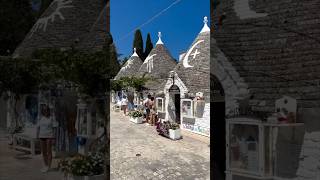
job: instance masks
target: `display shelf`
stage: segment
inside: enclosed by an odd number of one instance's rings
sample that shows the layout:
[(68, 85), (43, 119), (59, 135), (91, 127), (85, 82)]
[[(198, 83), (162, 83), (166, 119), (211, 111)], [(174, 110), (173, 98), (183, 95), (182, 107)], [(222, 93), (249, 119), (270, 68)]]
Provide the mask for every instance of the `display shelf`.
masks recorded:
[(99, 127), (99, 120), (98, 122), (99, 117), (97, 111), (93, 110), (91, 106), (90, 108), (86, 101), (79, 99), (79, 103), (77, 105), (77, 116), (76, 123), (77, 137), (85, 140), (83, 144), (79, 143), (78, 146), (78, 152), (83, 154), (87, 153), (88, 147), (91, 141), (92, 141), (97, 138), (97, 130)]
[(227, 119), (226, 126), (226, 153), (227, 157), (226, 166), (227, 180), (232, 180), (233, 176), (237, 176), (248, 177), (256, 179), (275, 179), (277, 175), (275, 171), (277, 167), (277, 154), (276, 145), (279, 131), (280, 131), (284, 128), (291, 128), (302, 127), (305, 123), (269, 123), (261, 120), (245, 118), (237, 118)]

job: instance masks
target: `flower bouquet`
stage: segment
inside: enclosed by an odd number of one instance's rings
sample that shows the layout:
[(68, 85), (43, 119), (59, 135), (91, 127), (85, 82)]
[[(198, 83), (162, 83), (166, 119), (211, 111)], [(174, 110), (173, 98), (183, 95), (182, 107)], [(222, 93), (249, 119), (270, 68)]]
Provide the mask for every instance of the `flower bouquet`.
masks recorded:
[(161, 135), (174, 140), (179, 139), (181, 138), (180, 125), (174, 122), (166, 121), (165, 121), (162, 123), (159, 121), (156, 126), (157, 132)]

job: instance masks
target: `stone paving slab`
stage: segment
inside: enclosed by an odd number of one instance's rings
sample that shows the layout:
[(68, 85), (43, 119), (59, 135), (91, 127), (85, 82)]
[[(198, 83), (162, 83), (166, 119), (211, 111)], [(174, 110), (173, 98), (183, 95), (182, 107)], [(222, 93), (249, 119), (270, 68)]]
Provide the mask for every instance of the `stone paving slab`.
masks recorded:
[(62, 173), (61, 173), (54, 169), (57, 165), (57, 159), (53, 159), (52, 165), (53, 169), (46, 173), (40, 173), (43, 164), (41, 155), (37, 155), (33, 156), (29, 154), (23, 153), (25, 152), (20, 152), (10, 148), (8, 144), (8, 140), (4, 132), (0, 132), (0, 180), (62, 180), (63, 178)]
[[(184, 137), (180, 140), (174, 141), (158, 135), (154, 126), (147, 126), (144, 124), (135, 124), (129, 121), (129, 117), (125, 116), (121, 113), (111, 112), (110, 134), (111, 138), (110, 146), (111, 158), (111, 179), (124, 179), (129, 180), (133, 179), (138, 180), (173, 180), (171, 179), (180, 180), (204, 180), (209, 179), (210, 171), (210, 149), (207, 144), (198, 140), (188, 137)], [(137, 156), (138, 154), (142, 156)]]

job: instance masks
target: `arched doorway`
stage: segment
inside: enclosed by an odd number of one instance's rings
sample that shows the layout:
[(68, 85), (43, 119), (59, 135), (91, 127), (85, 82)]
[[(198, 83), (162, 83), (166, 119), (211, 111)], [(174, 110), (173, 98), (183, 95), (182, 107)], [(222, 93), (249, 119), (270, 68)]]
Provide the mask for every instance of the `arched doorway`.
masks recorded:
[(212, 126), (212, 132), (210, 140), (212, 145), (213, 163), (214, 169), (212, 173), (214, 178), (213, 179), (225, 180), (226, 160), (226, 130), (225, 126), (226, 122), (225, 118), (226, 108), (225, 97), (225, 93), (222, 85), (218, 79), (215, 76), (211, 76), (210, 91), (211, 92), (210, 119)]
[(169, 89), (169, 104), (168, 108), (169, 116), (170, 120), (179, 124), (181, 123), (180, 118), (180, 103), (181, 99), (180, 90), (178, 86), (176, 85), (172, 85)]

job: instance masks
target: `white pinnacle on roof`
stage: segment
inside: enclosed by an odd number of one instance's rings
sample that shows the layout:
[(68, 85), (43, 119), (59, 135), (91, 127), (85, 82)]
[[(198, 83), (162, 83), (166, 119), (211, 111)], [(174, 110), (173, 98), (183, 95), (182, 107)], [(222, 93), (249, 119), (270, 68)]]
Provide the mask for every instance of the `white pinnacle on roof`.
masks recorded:
[(210, 32), (210, 29), (207, 24), (208, 23), (208, 19), (206, 15), (204, 18), (204, 22), (203, 20), (204, 24), (204, 25), (200, 33), (206, 32)]
[(164, 44), (161, 39), (162, 34), (160, 33), (162, 32), (158, 32), (158, 36), (159, 38), (156, 44)]
[(131, 57), (136, 56), (134, 57), (139, 57), (137, 53), (136, 52), (136, 48), (134, 48), (134, 52)]

